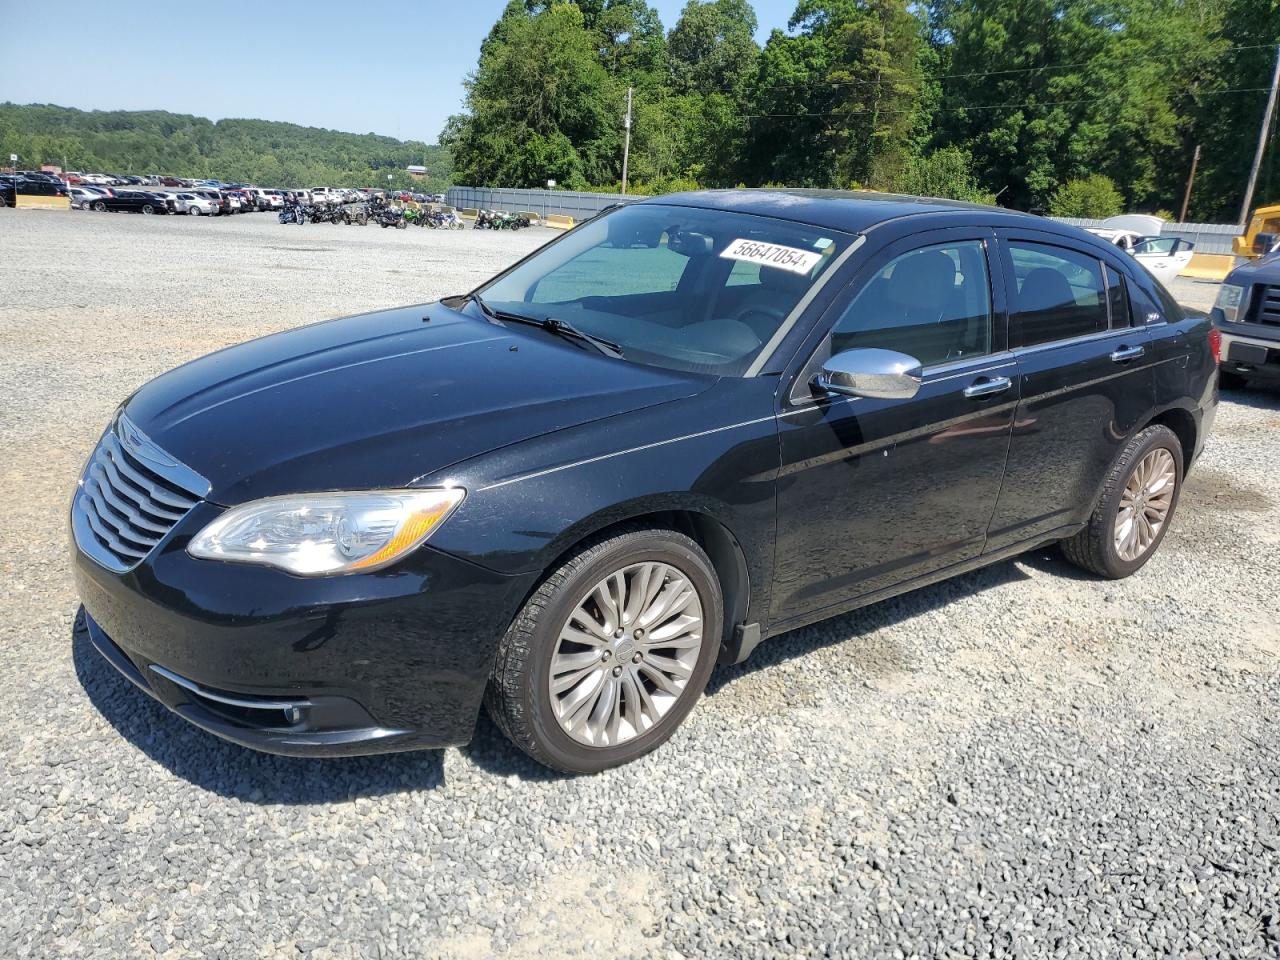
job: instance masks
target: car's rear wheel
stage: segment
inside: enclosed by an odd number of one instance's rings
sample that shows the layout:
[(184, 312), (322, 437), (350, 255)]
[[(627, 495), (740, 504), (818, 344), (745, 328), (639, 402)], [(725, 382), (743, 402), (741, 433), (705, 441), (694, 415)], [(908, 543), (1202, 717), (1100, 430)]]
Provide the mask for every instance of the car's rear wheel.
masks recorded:
[(1127, 577), (1142, 567), (1155, 552), (1166, 534), (1174, 516), (1183, 478), (1184, 462), (1182, 446), (1177, 436), (1168, 427), (1157, 425), (1146, 428), (1131, 439), (1107, 476), (1101, 496), (1086, 527), (1073, 537), (1062, 542), (1064, 556), (1080, 567), (1110, 579)]
[(94, 202), (93, 209), (98, 212), (104, 212), (108, 209), (103, 201)]
[(485, 700), (490, 715), (513, 742), (537, 761), (566, 772), (595, 772), (634, 760), (661, 745), (695, 705), (715, 664), (722, 631), (722, 592), (712, 564), (696, 542), (672, 530), (626, 529), (588, 545), (544, 579), (517, 616), (500, 644)]
[(199, 216), (201, 212), (199, 208), (195, 206), (190, 206), (187, 210), (188, 215), (195, 216)]
[(154, 213), (154, 209), (150, 204), (142, 206), (141, 212), (145, 215), (151, 215)]

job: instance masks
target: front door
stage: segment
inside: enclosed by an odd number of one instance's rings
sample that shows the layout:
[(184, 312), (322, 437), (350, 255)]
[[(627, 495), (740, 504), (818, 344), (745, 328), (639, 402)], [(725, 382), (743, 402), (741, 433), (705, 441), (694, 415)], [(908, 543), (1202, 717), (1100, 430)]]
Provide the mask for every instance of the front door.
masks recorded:
[[(990, 283), (989, 230), (939, 230), (896, 242), (870, 261), (826, 313), (815, 336), (820, 344), (784, 404), (779, 418), (782, 461), (778, 489), (778, 528), (772, 629), (823, 615), (852, 601), (981, 553), (999, 491), (1018, 392), (1012, 357), (1006, 352), (1002, 291)], [(923, 381), (915, 397), (905, 400), (813, 395), (807, 383), (827, 355), (864, 347), (889, 349), (912, 355), (924, 365)]]

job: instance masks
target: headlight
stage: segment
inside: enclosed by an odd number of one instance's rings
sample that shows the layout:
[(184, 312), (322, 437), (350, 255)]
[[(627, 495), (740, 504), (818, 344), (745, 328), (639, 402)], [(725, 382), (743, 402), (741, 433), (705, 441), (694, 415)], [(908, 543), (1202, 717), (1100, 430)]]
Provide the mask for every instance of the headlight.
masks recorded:
[(424, 542), (465, 497), (463, 489), (427, 489), (415, 491), (380, 491), (306, 494), (262, 499), (233, 508), (204, 528), (189, 544), (187, 553), (196, 558), (265, 564), (302, 576), (316, 576), (370, 571), (394, 562)]
[(1227, 284), (1222, 284), (1215, 304), (1215, 308), (1222, 310), (1225, 319), (1229, 322), (1236, 322), (1240, 313), (1245, 290), (1243, 286)]

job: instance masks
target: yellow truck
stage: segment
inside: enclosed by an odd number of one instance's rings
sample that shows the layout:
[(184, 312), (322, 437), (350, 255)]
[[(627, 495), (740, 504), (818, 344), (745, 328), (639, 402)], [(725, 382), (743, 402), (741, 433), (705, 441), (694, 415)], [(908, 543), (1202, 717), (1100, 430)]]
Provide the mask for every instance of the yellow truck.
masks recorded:
[(1280, 239), (1280, 205), (1256, 208), (1243, 236), (1234, 238), (1233, 251), (1235, 255), (1251, 259), (1266, 255)]

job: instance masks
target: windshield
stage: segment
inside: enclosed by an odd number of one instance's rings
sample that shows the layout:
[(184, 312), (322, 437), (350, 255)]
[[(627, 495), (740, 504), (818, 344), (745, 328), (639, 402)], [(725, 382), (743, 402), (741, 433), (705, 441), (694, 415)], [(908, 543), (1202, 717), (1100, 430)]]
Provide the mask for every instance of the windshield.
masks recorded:
[(827, 271), (852, 238), (834, 231), (742, 213), (646, 203), (621, 208), (591, 220), (479, 291), (490, 308), (543, 321), (550, 319), (565, 321), (582, 331), (620, 345), (626, 359), (686, 371), (736, 376), (744, 373), (812, 285)]

